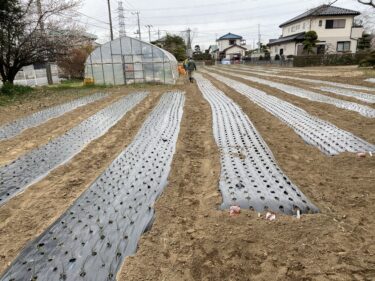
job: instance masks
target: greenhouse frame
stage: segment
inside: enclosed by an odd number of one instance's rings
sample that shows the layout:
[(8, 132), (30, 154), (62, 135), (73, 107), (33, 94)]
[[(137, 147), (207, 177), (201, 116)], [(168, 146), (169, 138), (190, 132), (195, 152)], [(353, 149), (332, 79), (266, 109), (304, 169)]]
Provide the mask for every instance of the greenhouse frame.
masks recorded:
[(85, 78), (92, 79), (95, 84), (105, 84), (120, 85), (138, 83), (146, 83), (150, 82), (166, 84), (175, 84), (178, 77), (178, 71), (177, 69), (178, 63), (175, 57), (170, 53), (156, 46), (130, 37), (124, 36), (101, 45), (92, 52), (86, 61), (85, 66)]

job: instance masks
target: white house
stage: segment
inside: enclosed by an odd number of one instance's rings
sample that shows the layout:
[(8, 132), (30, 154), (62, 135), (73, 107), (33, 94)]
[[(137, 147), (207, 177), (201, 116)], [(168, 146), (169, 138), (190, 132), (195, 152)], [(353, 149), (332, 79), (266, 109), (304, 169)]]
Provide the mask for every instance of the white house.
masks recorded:
[(285, 22), (279, 26), (282, 28), (282, 36), (277, 39), (270, 40), (269, 45), (272, 59), (277, 55), (282, 55), (286, 56), (291, 55), (303, 55), (303, 43), (305, 33), (309, 31), (314, 31), (317, 33), (319, 42), (317, 44), (316, 53), (320, 54), (325, 53), (339, 53), (348, 52), (355, 53), (357, 50), (357, 40), (362, 37), (364, 28), (356, 25), (353, 19), (361, 13), (351, 10), (328, 5), (321, 5)]
[(233, 61), (239, 61), (245, 54), (246, 49), (247, 48), (243, 47), (244, 43), (243, 37), (241, 36), (230, 33), (229, 33), (225, 35), (216, 40), (217, 42), (219, 52), (218, 59), (221, 60), (224, 58), (229, 59)]

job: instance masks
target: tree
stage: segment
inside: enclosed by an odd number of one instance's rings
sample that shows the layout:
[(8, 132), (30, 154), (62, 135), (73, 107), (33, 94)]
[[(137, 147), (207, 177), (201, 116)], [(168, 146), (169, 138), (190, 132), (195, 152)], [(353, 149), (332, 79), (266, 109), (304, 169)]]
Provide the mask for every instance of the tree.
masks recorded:
[(0, 7), (0, 73), (3, 83), (7, 82), (12, 84), (17, 73), (22, 67), (36, 63), (43, 63), (50, 59), (54, 59), (59, 54), (66, 52), (71, 46), (71, 38), (68, 36), (59, 36), (59, 32), (62, 28), (62, 23), (56, 21), (57, 17), (62, 13), (68, 11), (77, 5), (77, 0), (44, 0), (41, 10), (38, 11), (37, 0), (2, 0)]
[(85, 64), (86, 60), (89, 55), (93, 50), (93, 47), (90, 45), (86, 45), (88, 46), (83, 46), (79, 48), (75, 48), (70, 50), (67, 55), (64, 56), (59, 59), (58, 64), (58, 65), (64, 72), (70, 78), (76, 78), (80, 79), (84, 78)]
[[(358, 0), (356, 1), (362, 4), (371, 6), (375, 8), (375, 0)], [(328, 5), (333, 5), (335, 3), (339, 1), (337, 0), (335, 0), (329, 3), (331, 4)]]
[(318, 37), (316, 32), (314, 31), (309, 31), (305, 33), (305, 39), (303, 42), (304, 50), (307, 51), (307, 54), (314, 53), (314, 49), (316, 46), (317, 41)]
[(195, 45), (194, 50), (194, 54), (201, 54), (202, 53), (199, 45)]
[(369, 5), (375, 8), (375, 0), (358, 0), (358, 2), (362, 4)]
[(183, 38), (177, 35), (173, 35), (167, 34), (165, 37), (160, 39), (156, 41), (150, 42), (153, 44), (165, 50), (166, 50), (175, 56), (178, 61), (182, 61), (186, 59), (186, 47), (187, 49), (185, 42)]
[(364, 33), (361, 38), (358, 39), (358, 44), (357, 49), (360, 50), (366, 50), (371, 48), (371, 44), (372, 36), (370, 34)]

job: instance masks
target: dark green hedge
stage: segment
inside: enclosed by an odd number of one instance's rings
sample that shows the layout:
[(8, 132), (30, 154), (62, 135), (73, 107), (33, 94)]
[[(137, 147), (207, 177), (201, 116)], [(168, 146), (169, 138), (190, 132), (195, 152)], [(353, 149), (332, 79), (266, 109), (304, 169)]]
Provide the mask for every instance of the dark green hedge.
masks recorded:
[(328, 66), (351, 65), (357, 65), (367, 57), (369, 53), (358, 53), (356, 54), (332, 54), (320, 55), (298, 56), (294, 57), (293, 65), (296, 67), (319, 66)]

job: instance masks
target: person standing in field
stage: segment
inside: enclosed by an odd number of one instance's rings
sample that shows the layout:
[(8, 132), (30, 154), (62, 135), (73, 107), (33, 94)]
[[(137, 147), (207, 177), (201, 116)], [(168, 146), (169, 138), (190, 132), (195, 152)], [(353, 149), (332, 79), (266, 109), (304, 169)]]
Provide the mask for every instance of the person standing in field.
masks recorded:
[(194, 60), (190, 57), (189, 58), (187, 64), (187, 68), (189, 79), (189, 80), (192, 84), (194, 82), (193, 73), (196, 69), (197, 70), (196, 64)]

